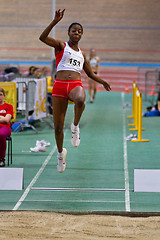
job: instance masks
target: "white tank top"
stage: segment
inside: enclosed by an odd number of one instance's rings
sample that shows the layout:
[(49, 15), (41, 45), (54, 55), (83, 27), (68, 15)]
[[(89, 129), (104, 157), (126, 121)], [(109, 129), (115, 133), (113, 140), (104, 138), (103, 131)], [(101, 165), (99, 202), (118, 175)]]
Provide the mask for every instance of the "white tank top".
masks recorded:
[(98, 62), (97, 59), (98, 58), (93, 58), (89, 60), (90, 66), (92, 67), (96, 67)]
[(80, 49), (80, 47), (78, 52), (74, 50), (71, 48), (70, 47), (67, 42), (65, 42), (65, 46), (63, 50), (56, 54), (56, 64), (57, 72), (63, 70), (67, 70), (74, 71), (80, 73), (83, 68), (84, 60), (83, 54), (82, 53)]

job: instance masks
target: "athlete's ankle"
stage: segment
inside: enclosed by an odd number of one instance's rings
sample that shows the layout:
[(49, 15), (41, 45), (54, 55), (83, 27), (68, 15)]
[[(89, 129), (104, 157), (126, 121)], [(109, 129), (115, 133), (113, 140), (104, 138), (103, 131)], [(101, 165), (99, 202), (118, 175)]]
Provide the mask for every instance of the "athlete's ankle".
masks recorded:
[(78, 125), (74, 125), (74, 123), (72, 123), (72, 130), (75, 131), (79, 129), (79, 123)]
[(58, 157), (62, 157), (63, 155), (63, 148), (61, 152), (58, 151), (57, 153)]

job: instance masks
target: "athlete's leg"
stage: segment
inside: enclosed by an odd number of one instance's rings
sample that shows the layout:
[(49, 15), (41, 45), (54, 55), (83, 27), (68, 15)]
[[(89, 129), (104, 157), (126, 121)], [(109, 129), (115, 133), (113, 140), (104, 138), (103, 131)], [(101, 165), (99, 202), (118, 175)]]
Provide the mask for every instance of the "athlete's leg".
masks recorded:
[(63, 130), (65, 117), (68, 104), (68, 99), (64, 98), (56, 97), (52, 97), (53, 107), (53, 117), (54, 121), (55, 135), (56, 142), (57, 144), (58, 152), (61, 153), (63, 149), (63, 136), (64, 138)]
[(97, 82), (94, 81), (93, 83), (94, 87), (93, 99), (95, 99), (95, 97), (97, 89)]
[(78, 86), (76, 87), (70, 91), (69, 95), (69, 99), (73, 101), (75, 103), (74, 112), (75, 110), (74, 118), (74, 122), (73, 122), (76, 127), (79, 123), (80, 119), (85, 107), (85, 95), (86, 97), (84, 89), (80, 86)]
[(90, 100), (93, 96), (93, 92), (92, 85), (93, 84), (91, 79), (88, 78), (88, 89)]

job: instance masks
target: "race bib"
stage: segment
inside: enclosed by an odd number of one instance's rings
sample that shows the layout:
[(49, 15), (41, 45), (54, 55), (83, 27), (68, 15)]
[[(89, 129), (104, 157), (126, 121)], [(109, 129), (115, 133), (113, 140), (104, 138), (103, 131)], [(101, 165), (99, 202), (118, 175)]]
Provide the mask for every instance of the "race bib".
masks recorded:
[(65, 66), (68, 67), (77, 71), (81, 71), (83, 67), (83, 57), (78, 55), (79, 54), (76, 54), (68, 52), (67, 55), (65, 63)]

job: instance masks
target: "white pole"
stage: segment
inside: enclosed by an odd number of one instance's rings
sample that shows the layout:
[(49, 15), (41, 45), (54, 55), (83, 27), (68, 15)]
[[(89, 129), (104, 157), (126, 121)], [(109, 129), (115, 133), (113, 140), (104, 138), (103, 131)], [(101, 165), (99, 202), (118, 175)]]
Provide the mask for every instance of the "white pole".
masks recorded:
[[(53, 46), (51, 49), (51, 73), (53, 74), (55, 70), (54, 68), (55, 58), (55, 52)], [(52, 0), (52, 21), (55, 15), (55, 1), (57, 0)], [(51, 35), (54, 39), (55, 37), (55, 28), (53, 28), (51, 32)]]

